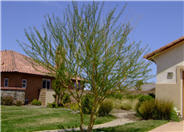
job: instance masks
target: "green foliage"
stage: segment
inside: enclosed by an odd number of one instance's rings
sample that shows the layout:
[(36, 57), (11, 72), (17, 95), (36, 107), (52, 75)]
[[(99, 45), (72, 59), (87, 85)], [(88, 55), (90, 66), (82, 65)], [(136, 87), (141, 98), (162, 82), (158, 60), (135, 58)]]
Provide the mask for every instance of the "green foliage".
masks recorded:
[(70, 95), (67, 93), (65, 93), (63, 99), (63, 104), (70, 103), (71, 102)]
[(57, 103), (55, 102), (51, 103), (49, 103), (48, 102), (47, 107), (52, 108), (58, 108), (59, 107)]
[(113, 102), (110, 100), (105, 100), (101, 105), (98, 112), (98, 116), (106, 116), (107, 115), (112, 111), (113, 107)]
[(19, 106), (23, 105), (23, 102), (19, 100), (17, 100), (15, 104), (17, 105), (15, 106)]
[(137, 94), (133, 95), (131, 94), (127, 94), (126, 96), (125, 94), (125, 98), (129, 99), (133, 99), (131, 100), (139, 98), (143, 96), (142, 94)]
[(33, 105), (41, 105), (41, 102), (39, 100), (35, 99), (30, 103)]
[(121, 105), (121, 109), (124, 110), (128, 110), (132, 109), (132, 107), (130, 103), (124, 103)]
[(156, 101), (152, 99), (151, 100), (143, 101), (140, 106), (138, 110), (140, 116), (144, 119), (148, 119), (165, 120), (171, 120), (172, 118), (177, 120), (177, 116), (176, 113), (173, 112), (173, 103), (168, 101), (162, 100), (156, 100)]
[(152, 119), (153, 118), (155, 113), (154, 114), (155, 110), (155, 100), (151, 99), (153, 100), (147, 100), (143, 102), (142, 103), (139, 108), (138, 111), (139, 109), (139, 114), (140, 114), (142, 118), (147, 120), (148, 119)]
[[(97, 107), (110, 92), (119, 89), (129, 88), (136, 85), (137, 80), (145, 80), (150, 79), (150, 65), (151, 63), (142, 58), (147, 51), (148, 47), (142, 47), (140, 43), (135, 41), (131, 41), (129, 35), (132, 29), (129, 23), (118, 22), (123, 14), (124, 10), (126, 6), (123, 7), (121, 11), (117, 11), (115, 6), (113, 9), (107, 12), (103, 10), (103, 4), (95, 2), (85, 4), (79, 7), (77, 3), (73, 2), (71, 7), (67, 8), (66, 13), (62, 15), (64, 18), (52, 17), (49, 16), (45, 18), (46, 21), (42, 31), (40, 31), (36, 28), (24, 31), (28, 41), (20, 43), (25, 53), (38, 65), (40, 65), (47, 69), (51, 75), (58, 78), (59, 84), (64, 86), (57, 85), (59, 89), (62, 88), (66, 88), (69, 90), (68, 86), (73, 85), (71, 79), (74, 77), (79, 77), (85, 80), (88, 84), (88, 88), (94, 97), (95, 99), (91, 102), (89, 100), (83, 102), (83, 112), (87, 113), (91, 113), (91, 104), (94, 106), (93, 113), (97, 110)], [(70, 94), (75, 97), (76, 100), (81, 100), (82, 96), (79, 93), (79, 89), (74, 89)], [(95, 120), (91, 120), (89, 127), (93, 124)], [(90, 102), (90, 104), (85, 103)]]
[[(80, 123), (80, 114), (75, 112), (73, 112), (67, 109), (59, 108), (55, 108), (39, 107), (33, 107), (29, 105), (26, 105), (22, 107), (16, 106), (7, 106), (3, 105), (2, 107), (1, 105), (1, 132), (29, 132), (44, 131), (61, 129), (57, 127), (63, 125), (65, 129), (75, 127), (75, 128), (79, 127)], [(104, 117), (97, 117), (95, 124), (103, 124), (103, 123), (111, 121), (115, 119), (115, 117), (111, 116), (106, 116)], [(85, 115), (85, 125), (87, 125), (90, 117), (89, 115)]]
[(131, 123), (127, 123), (123, 125), (112, 127), (106, 128), (102, 128), (93, 130), (93, 132), (147, 132), (166, 123), (168, 123), (168, 121), (164, 120), (141, 120), (143, 121), (139, 121)]
[(180, 117), (178, 116), (176, 111), (174, 109), (171, 113), (171, 120), (173, 121), (177, 121), (177, 122), (181, 121)]
[(143, 102), (148, 100), (155, 99), (151, 96), (147, 95), (143, 95), (139, 97), (139, 102)]
[(149, 96), (153, 97), (154, 98), (155, 98), (155, 94), (153, 93), (149, 93)]
[(79, 108), (78, 104), (74, 103), (73, 103), (71, 104), (70, 105), (70, 109), (74, 111), (78, 111), (79, 109)]
[(139, 98), (139, 102), (137, 103), (135, 108), (138, 115), (140, 115), (139, 110), (139, 108), (144, 101), (155, 99), (151, 96), (147, 95), (141, 95)]
[(1, 101), (2, 105), (13, 105), (13, 97), (11, 96), (3, 96), (2, 98), (1, 96)]
[(122, 99), (123, 95), (119, 92), (112, 92), (109, 96), (108, 94), (108, 98), (109, 98)]
[(93, 101), (94, 97), (90, 94), (87, 94), (83, 97), (82, 102), (82, 109), (83, 113), (88, 114), (90, 114), (92, 109)]
[(156, 100), (155, 103), (156, 108), (155, 106), (155, 113), (156, 111), (155, 115), (155, 119), (161, 119), (164, 120), (162, 119), (169, 120), (171, 119), (171, 117), (173, 109), (173, 103), (169, 101), (161, 100)]

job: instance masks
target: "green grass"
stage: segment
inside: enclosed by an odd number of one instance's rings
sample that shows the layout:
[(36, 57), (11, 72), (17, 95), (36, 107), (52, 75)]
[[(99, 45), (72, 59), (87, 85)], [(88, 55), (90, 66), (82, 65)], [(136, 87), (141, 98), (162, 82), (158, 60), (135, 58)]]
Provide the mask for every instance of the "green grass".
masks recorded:
[(107, 128), (99, 129), (93, 131), (95, 132), (148, 132), (149, 130), (153, 130), (152, 129), (164, 124), (168, 122), (169, 121), (163, 120), (146, 120), (142, 121), (138, 121), (134, 123), (130, 123), (123, 125), (115, 127)]
[[(72, 111), (66, 109), (60, 108), (55, 108), (57, 109), (51, 108), (38, 107), (24, 106), (1, 106), (1, 118), (2, 126), (1, 124), (2, 130), (1, 128), (2, 132), (29, 132), (33, 131), (46, 130), (59, 129), (63, 127), (66, 128), (79, 127), (80, 119), (80, 115), (72, 112)], [(96, 120), (95, 124), (99, 124), (107, 122), (112, 120), (116, 118), (112, 116), (107, 116), (105, 117), (100, 117)], [(89, 115), (85, 115), (85, 124), (87, 124), (89, 119)]]

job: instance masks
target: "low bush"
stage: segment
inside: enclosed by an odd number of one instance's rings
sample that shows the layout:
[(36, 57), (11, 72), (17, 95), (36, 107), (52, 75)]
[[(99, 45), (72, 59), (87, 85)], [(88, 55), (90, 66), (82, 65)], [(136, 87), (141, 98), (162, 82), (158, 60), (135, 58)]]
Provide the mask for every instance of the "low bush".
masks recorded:
[(100, 116), (105, 116), (109, 114), (112, 110), (113, 108), (113, 104), (111, 100), (105, 100), (101, 105), (99, 109), (98, 114)]
[(41, 102), (39, 100), (35, 99), (30, 103), (33, 105), (41, 105)]
[(13, 97), (11, 96), (5, 96), (1, 98), (1, 103), (4, 105), (13, 105)]
[(84, 114), (90, 114), (91, 112), (92, 107), (93, 103), (93, 99), (94, 99), (92, 95), (90, 94), (86, 94), (82, 99), (82, 110)]
[(174, 109), (171, 113), (171, 120), (173, 121), (177, 121), (178, 122), (183, 118), (180, 118), (175, 110)]
[(173, 107), (173, 103), (168, 101), (160, 100), (155, 100), (151, 99), (151, 100), (144, 101), (140, 106), (138, 110), (140, 116), (144, 119), (148, 119), (165, 120), (171, 120), (173, 118), (177, 119), (177, 114), (172, 111), (174, 111)]
[(132, 107), (130, 103), (124, 103), (121, 105), (121, 109), (124, 110), (128, 110), (132, 109)]
[(72, 104), (70, 104), (70, 109), (74, 111), (78, 111), (79, 109), (79, 108), (78, 104), (74, 103)]
[(109, 98), (122, 99), (123, 95), (119, 92), (113, 92), (107, 97)]
[(141, 95), (138, 100), (138, 104), (137, 102), (135, 109), (138, 115), (140, 115), (139, 110), (139, 108), (144, 101), (152, 100), (155, 99), (151, 96), (147, 95)]
[(140, 106), (138, 110), (139, 111), (139, 115), (144, 119), (151, 119), (155, 116), (154, 115), (155, 110), (154, 112), (155, 106), (155, 100), (146, 100), (148, 101), (144, 101)]
[(169, 101), (161, 100), (156, 100), (155, 103), (155, 112), (156, 110), (155, 117), (157, 119), (161, 119), (170, 120), (171, 119), (171, 115), (173, 110), (173, 103)]
[(129, 94), (128, 93), (125, 97), (125, 98), (133, 100), (134, 99), (140, 98), (140, 97), (144, 95), (140, 94), (136, 94), (136, 95)]
[(47, 106), (49, 108), (58, 108), (58, 104), (57, 106), (56, 102), (52, 102), (54, 103), (48, 103)]
[(15, 106), (19, 106), (23, 105), (23, 102), (19, 100), (17, 100), (15, 104), (17, 105)]

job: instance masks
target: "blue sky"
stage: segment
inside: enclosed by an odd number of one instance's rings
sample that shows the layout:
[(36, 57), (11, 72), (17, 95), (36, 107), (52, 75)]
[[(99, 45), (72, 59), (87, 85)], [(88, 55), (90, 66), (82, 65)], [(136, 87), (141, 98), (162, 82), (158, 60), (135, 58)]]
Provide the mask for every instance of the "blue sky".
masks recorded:
[[(177, 2), (127, 2), (127, 7), (123, 17), (121, 18), (120, 22), (130, 22), (133, 28), (133, 30), (130, 36), (130, 40), (141, 41), (143, 46), (148, 45), (152, 51), (182, 36), (184, 32), (184, 2)], [(44, 16), (48, 14), (54, 14), (57, 16), (62, 16), (63, 11), (67, 8), (67, 5), (71, 2), (50, 2), (47, 1), (43, 2), (2, 2), (1, 6), (2, 20), (2, 41), (1, 46), (2, 50), (6, 49), (15, 51), (25, 54), (21, 48), (15, 40), (25, 41), (26, 43), (26, 39), (24, 33), (24, 29), (29, 27), (36, 26), (39, 30), (44, 21)], [(105, 2), (105, 6), (104, 10), (107, 11), (116, 5), (118, 12), (123, 6), (125, 2)], [(154, 63), (152, 67), (154, 75), (156, 73), (155, 66)]]

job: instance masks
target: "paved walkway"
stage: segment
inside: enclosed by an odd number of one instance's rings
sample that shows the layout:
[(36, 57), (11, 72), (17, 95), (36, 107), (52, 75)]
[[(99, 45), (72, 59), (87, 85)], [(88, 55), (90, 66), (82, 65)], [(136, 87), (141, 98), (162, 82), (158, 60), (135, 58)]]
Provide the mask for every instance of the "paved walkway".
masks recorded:
[[(132, 118), (130, 117), (134, 116), (135, 112), (125, 111), (121, 110), (123, 111), (120, 111), (112, 113), (112, 115), (113, 115), (118, 118), (114, 120), (109, 122), (103, 123), (105, 124), (94, 125), (93, 129), (102, 128), (110, 127), (114, 127), (119, 125), (123, 125), (127, 123), (131, 123), (136, 121), (134, 117)], [(73, 131), (71, 130), (77, 131), (81, 129), (78, 128), (74, 128), (72, 129), (68, 129), (52, 130), (46, 130), (41, 132), (60, 132)], [(86, 127), (85, 129), (87, 129)]]
[(154, 129), (149, 132), (184, 132), (184, 121), (179, 121), (181, 122), (170, 122), (161, 126)]

